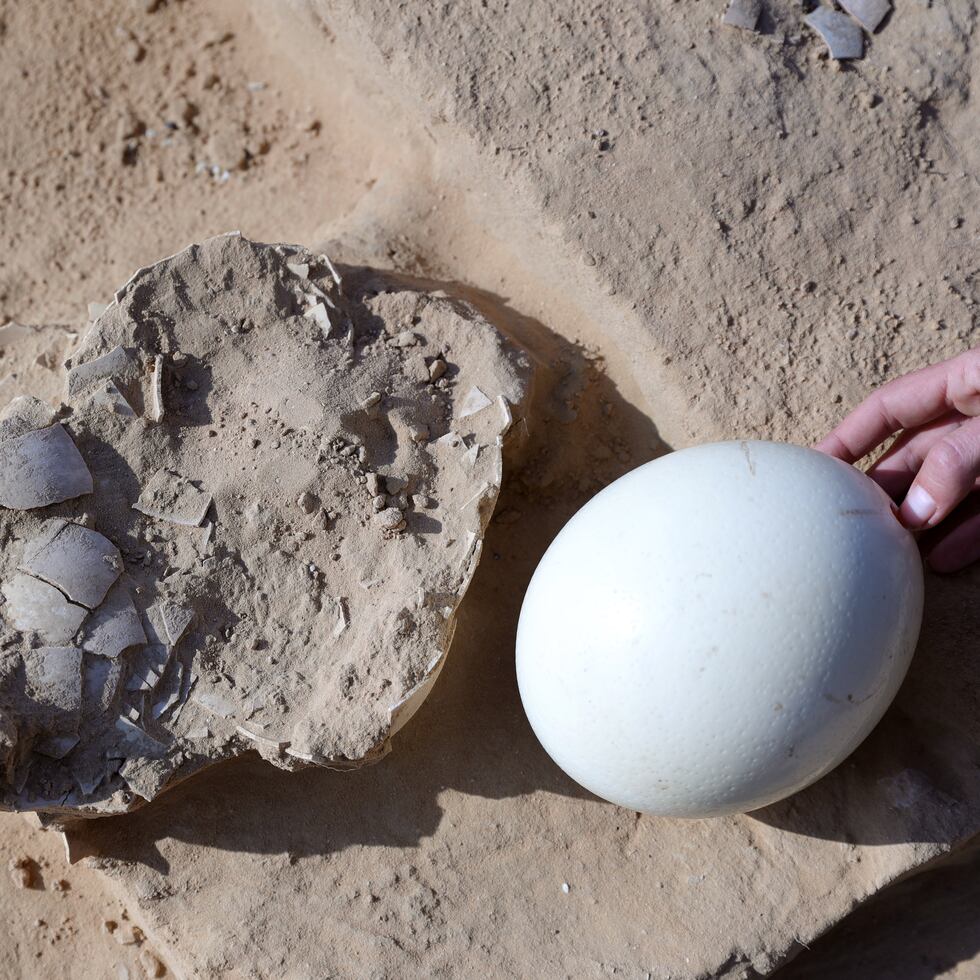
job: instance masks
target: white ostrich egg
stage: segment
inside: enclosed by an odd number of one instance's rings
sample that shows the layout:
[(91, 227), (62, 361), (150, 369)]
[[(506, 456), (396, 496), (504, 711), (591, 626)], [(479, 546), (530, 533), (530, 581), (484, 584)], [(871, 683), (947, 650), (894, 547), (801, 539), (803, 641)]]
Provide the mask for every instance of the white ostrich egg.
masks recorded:
[(665, 816), (703, 817), (750, 811), (781, 799), (817, 780), (844, 760), (872, 730), (899, 689), (916, 646), (923, 605), (923, 574), (916, 543), (895, 517), (887, 494), (859, 470), (810, 449), (769, 442), (727, 442), (678, 451), (639, 467), (600, 492), (565, 525), (540, 562), (525, 596), (517, 636), (517, 671), (521, 697), (532, 727), (550, 756), (567, 774), (596, 795), (631, 809)]

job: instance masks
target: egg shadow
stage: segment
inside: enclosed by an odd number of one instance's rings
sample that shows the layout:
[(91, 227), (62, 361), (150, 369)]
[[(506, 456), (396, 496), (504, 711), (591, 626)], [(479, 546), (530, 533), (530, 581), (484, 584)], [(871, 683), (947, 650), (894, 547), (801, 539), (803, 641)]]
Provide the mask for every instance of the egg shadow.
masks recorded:
[(419, 289), (439, 289), (473, 303), (504, 331), (519, 339), (539, 365), (526, 439), (518, 464), (507, 469), (496, 514), (507, 520), (490, 522), (478, 571), (459, 610), (455, 638), (441, 678), (414, 719), (394, 740), (393, 752), (374, 765), (346, 773), (312, 767), (293, 774), (275, 768), (252, 753), (201, 771), (134, 813), (72, 824), (69, 835), (75, 851), (145, 865), (166, 874), (169, 865), (156, 843), (167, 838), (229, 851), (263, 854), (325, 855), (356, 846), (408, 847), (435, 833), (444, 815), (439, 796), (448, 789), (483, 798), (500, 799), (543, 792), (579, 799), (595, 799), (554, 765), (533, 734), (521, 705), (514, 667), (516, 627), (524, 592), (541, 555), (567, 520), (598, 490), (636, 465), (669, 451), (647, 416), (625, 400), (590, 353), (513, 310), (499, 297), (450, 284), (396, 278)]
[(980, 604), (976, 599), (980, 586), (980, 567), (952, 576), (927, 575), (925, 611), (918, 647), (899, 695), (870, 736), (842, 765), (807, 789), (783, 801), (751, 813), (750, 818), (791, 833), (861, 845), (934, 843), (957, 846), (980, 831)]

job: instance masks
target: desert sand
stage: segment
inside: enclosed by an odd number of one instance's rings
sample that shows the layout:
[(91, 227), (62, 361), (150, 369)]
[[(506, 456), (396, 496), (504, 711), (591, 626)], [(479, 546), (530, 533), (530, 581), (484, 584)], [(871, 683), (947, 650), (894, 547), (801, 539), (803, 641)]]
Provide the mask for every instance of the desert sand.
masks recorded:
[[(913, 4), (886, 20), (862, 61), (839, 68), (795, 13), (768, 4), (758, 36), (720, 26), (721, 4), (620, 5), (600, 13), (572, 3), (567, 19), (532, 4), (524, 17), (398, 13), (386, 4), (292, 4), (112, 3), (9, 5), (0, 11), (0, 76), (4, 80), (0, 321), (66, 325), (10, 342), (0, 359), (3, 400), (30, 391), (57, 398), (60, 360), (87, 328), (89, 302), (106, 303), (133, 272), (190, 243), (237, 228), (253, 239), (321, 246), (339, 260), (397, 269), (457, 291), (527, 346), (550, 371), (548, 400), (520, 475), (506, 482), (444, 676), (388, 758), (365, 773), (278, 774), (247, 758), (198, 776), (140, 812), (79, 831), (75, 844), (98, 855), (67, 868), (53, 838), (6, 814), (0, 824), (10, 868), (1, 965), (9, 976), (112, 976), (115, 969), (207, 976), (400, 975), (589, 975), (657, 968), (653, 952), (695, 976), (767, 975), (796, 953), (786, 976), (978, 976), (976, 925), (945, 910), (976, 893), (963, 866), (935, 870), (868, 904), (825, 939), (814, 938), (871, 894), (975, 834), (975, 630), (967, 617), (977, 573), (931, 584), (923, 646), (899, 702), (867, 746), (795, 808), (717, 829), (667, 827), (591, 800), (556, 770), (530, 736), (514, 691), (512, 635), (522, 584), (560, 524), (601, 485), (666, 448), (736, 434), (808, 441), (887, 376), (958, 351), (976, 336), (976, 106), (970, 88), (976, 6)], [(762, 901), (788, 907), (787, 921), (748, 925)], [(249, 891), (273, 877), (289, 894)]]

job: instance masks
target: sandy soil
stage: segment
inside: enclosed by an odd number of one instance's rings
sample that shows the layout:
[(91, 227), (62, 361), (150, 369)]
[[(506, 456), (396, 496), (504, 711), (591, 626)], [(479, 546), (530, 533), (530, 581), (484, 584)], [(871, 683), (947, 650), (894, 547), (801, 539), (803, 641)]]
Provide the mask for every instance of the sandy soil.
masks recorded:
[[(512, 268), (504, 257), (478, 252), (464, 238), (430, 251), (425, 234), (413, 234), (411, 203), (400, 198), (400, 223), (380, 234), (376, 188), (398, 184), (392, 174), (416, 166), (423, 153), (400, 133), (374, 134), (346, 80), (318, 76), (308, 59), (285, 64), (267, 34), (261, 34), (232, 1), (81, 0), (67, 17), (64, 5), (45, 0), (30, 4), (0, 1), (0, 167), (0, 319), (83, 325), (88, 301), (103, 301), (134, 270), (196, 239), (237, 227), (256, 239), (308, 242), (355, 229), (361, 252), (420, 273), (446, 267), (447, 250), (458, 278), (487, 282), (488, 269), (513, 306), (592, 346), (596, 337), (581, 309)], [(90, 867), (65, 867), (58, 839), (32, 831), (21, 817), (0, 817), (0, 844), (3, 860), (33, 859), (42, 888), (19, 888), (16, 874), (2, 878), (5, 915), (0, 931), (0, 974), (27, 977), (107, 977), (121, 966), (139, 976), (139, 955), (149, 944), (123, 946), (127, 917)], [(787, 969), (787, 976), (980, 977), (976, 926), (948, 909), (976, 902), (975, 868), (944, 871), (846, 924)], [(580, 447), (564, 447), (581, 455), (580, 482), (570, 495), (586, 495), (596, 487), (595, 469), (605, 481), (632, 463), (633, 453), (661, 446), (648, 419), (622, 410), (622, 439), (593, 458)], [(615, 351), (598, 371), (595, 356), (569, 372), (569, 391), (593, 383), (603, 391), (589, 400), (597, 412), (631, 393), (627, 372), (617, 372)], [(792, 270), (781, 270), (775, 289), (806, 305), (807, 285), (792, 281)], [(894, 362), (884, 358), (873, 369), (881, 374), (913, 357), (907, 342), (897, 341)], [(752, 357), (758, 357), (766, 338), (745, 336)], [(449, 211), (467, 206), (452, 195), (438, 204)], [(856, 395), (841, 381), (831, 398)], [(700, 252), (703, 269), (711, 269), (711, 249)], [(475, 826), (481, 818), (476, 805), (465, 812)], [(793, 209), (787, 204), (778, 220), (791, 223)], [(896, 203), (913, 221), (915, 204)], [(112, 935), (102, 929), (106, 919), (120, 924)], [(858, 963), (852, 953), (858, 943), (867, 953)], [(550, 482), (546, 466), (538, 475), (543, 488)], [(37, 363), (30, 370), (40, 378), (48, 368)], [(941, 216), (950, 229), (960, 215)]]

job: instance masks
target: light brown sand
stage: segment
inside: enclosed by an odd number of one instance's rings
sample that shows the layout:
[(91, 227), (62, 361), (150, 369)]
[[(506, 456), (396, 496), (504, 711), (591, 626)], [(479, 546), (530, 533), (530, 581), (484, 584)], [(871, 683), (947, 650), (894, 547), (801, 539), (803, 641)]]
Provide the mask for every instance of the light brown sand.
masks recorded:
[[(424, 271), (447, 261), (427, 254), (426, 241), (438, 219), (413, 240), (407, 221), (400, 233), (369, 238), (380, 214), (368, 193), (398, 169), (415, 165), (415, 147), (396, 133), (373, 139), (343, 81), (318, 78), (314, 66), (283, 63), (230, 1), (154, 4), (84, 0), (67, 15), (63, 4), (44, 2), (0, 6), (0, 80), (3, 86), (0, 156), (5, 179), (0, 188), (0, 319), (81, 324), (88, 301), (103, 301), (135, 269), (190, 241), (236, 227), (261, 240), (315, 241), (332, 227), (359, 227), (368, 243), (398, 265)], [(62, 872), (73, 888), (67, 893), (15, 891), (5, 903), (4, 946), (19, 958), (10, 961), (11, 976), (110, 976), (121, 947), (97, 930), (104, 907), (121, 917), (87, 868)], [(562, 447), (565, 459), (539, 459), (536, 479), (543, 496), (579, 498), (658, 445), (650, 421), (621, 408), (615, 388), (634, 402), (622, 352), (603, 351), (607, 359), (569, 361), (567, 381), (568, 411), (585, 388), (597, 419), (584, 430), (598, 433), (604, 404), (616, 405), (619, 439)], [(505, 257), (477, 250), (464, 235), (439, 249), (453, 254), (458, 275), (485, 284), (492, 278), (515, 307), (589, 346), (601, 336), (571, 301), (513, 269)], [(877, 976), (908, 976), (905, 965), (920, 957), (914, 930), (871, 922), (875, 945), (892, 949)], [(52, 913), (27, 913), (28, 902), (73, 903), (84, 898), (73, 915), (78, 935), (51, 946), (31, 923)], [(57, 850), (51, 838), (26, 837), (21, 817), (4, 816), (0, 824), (10, 855), (43, 857), (56, 868)], [(955, 951), (956, 960), (970, 961), (980, 943), (967, 927), (948, 936), (933, 925), (929, 941)], [(873, 367), (878, 375), (915, 362), (914, 345), (899, 336), (893, 352)], [(791, 310), (813, 301), (789, 269), (781, 269), (772, 288), (792, 295)], [(978, 976), (980, 966), (945, 962), (918, 976)], [(765, 350), (765, 324), (754, 324), (747, 345), (754, 360)], [(790, 201), (775, 211), (774, 223), (789, 235), (795, 219)], [(711, 247), (696, 250), (702, 272), (711, 268)], [(216, 174), (195, 172), (198, 155), (219, 168)], [(827, 393), (850, 401), (859, 394), (846, 388)], [(452, 197), (442, 205), (450, 212), (466, 205)], [(475, 826), (481, 818), (476, 806), (465, 811)], [(922, 897), (921, 919), (929, 921), (929, 901)], [(913, 216), (915, 202), (895, 203)], [(729, 345), (737, 352), (743, 340), (733, 335)], [(806, 309), (807, 323), (822, 312)], [(857, 309), (855, 323), (872, 314)], [(44, 968), (31, 967), (40, 951)], [(867, 137), (856, 128), (855, 145)], [(179, 125), (169, 137), (166, 122)], [(957, 926), (940, 911), (945, 926)], [(805, 328), (800, 343), (812, 342)]]

